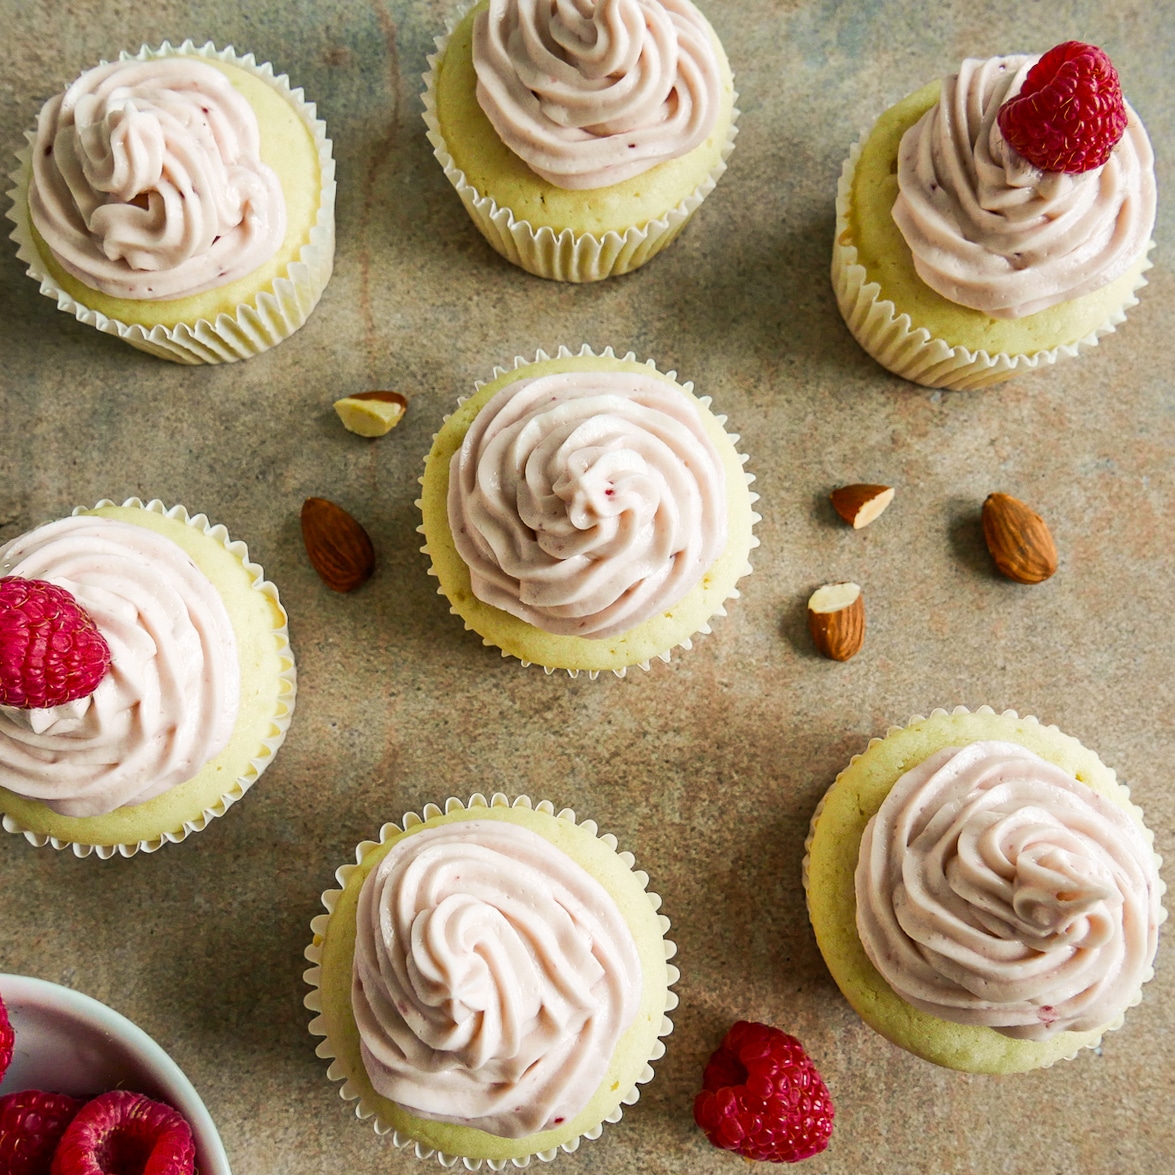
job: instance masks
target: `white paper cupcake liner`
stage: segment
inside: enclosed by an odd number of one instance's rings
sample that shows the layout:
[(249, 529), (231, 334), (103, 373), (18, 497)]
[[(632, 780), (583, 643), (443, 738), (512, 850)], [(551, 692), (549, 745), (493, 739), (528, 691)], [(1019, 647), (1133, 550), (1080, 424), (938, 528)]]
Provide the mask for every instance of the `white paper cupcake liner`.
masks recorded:
[[(835, 232), (831, 271), (833, 288), (842, 317), (856, 340), (869, 355), (891, 372), (922, 386), (960, 390), (981, 388), (1000, 383), (1016, 375), (1077, 357), (1082, 350), (1093, 347), (1126, 320), (1126, 311), (1138, 303), (1136, 292), (1148, 283), (1142, 275), (1152, 264), (1147, 258), (1129, 299), (1097, 328), (1076, 342), (1030, 353), (1015, 354), (974, 351), (933, 336), (927, 327), (916, 326), (908, 313), (899, 313), (893, 301), (882, 297), (880, 283), (868, 280), (867, 270), (858, 261), (857, 247), (850, 242), (849, 210), (853, 179), (862, 144), (853, 144), (838, 181)], [(1147, 253), (1155, 246), (1151, 240)]]
[[(669, 648), (635, 664), (606, 670), (566, 668), (540, 665), (545, 674), (564, 673), (573, 678), (583, 674), (595, 681), (602, 672), (609, 672), (618, 678), (624, 678), (630, 667), (649, 671), (653, 660), (669, 663), (675, 649), (687, 651), (693, 648), (693, 637), (712, 634), (711, 621), (727, 615), (725, 603), (741, 597), (736, 584), (703, 624)], [(553, 357), (539, 348), (533, 360), (516, 355), (510, 367), (495, 366), (488, 380), (475, 380), (474, 393), (500, 376), (533, 364), (550, 360), (582, 357), (620, 359), (626, 362), (637, 362), (635, 353), (630, 351), (618, 357), (610, 345), (598, 353), (584, 343), (576, 353), (561, 344)], [(499, 648), (495, 641), (478, 633), (486, 647), (497, 648), (504, 659), (516, 659), (520, 667), (528, 668), (534, 663)], [(751, 507), (751, 528), (760, 522), (762, 517), (752, 508), (760, 496), (753, 491), (748, 491)], [(419, 549), (430, 559), (427, 574), (439, 579), (427, 543)], [(461, 619), (467, 631), (477, 632), (452, 604), (449, 612)], [(748, 559), (739, 575), (740, 580), (754, 571)], [(739, 434), (727, 432), (727, 436), (736, 449), (741, 438)], [(698, 401), (708, 410), (713, 400), (708, 396), (699, 396)], [(744, 469), (743, 475), (749, 487), (755, 480), (755, 475)], [(761, 543), (752, 532), (749, 549), (754, 551)], [(713, 414), (716, 421), (724, 427), (728, 418), (722, 414)], [(692, 380), (679, 385), (689, 393), (693, 392)], [(643, 364), (654, 371), (658, 370), (654, 361), (650, 359)], [(748, 454), (737, 452), (744, 467), (749, 459)], [(671, 380), (677, 381), (677, 372), (663, 373)], [(424, 524), (417, 526), (417, 533), (425, 536)], [(415, 503), (418, 510), (423, 510), (423, 500), (417, 499)], [(443, 587), (438, 587), (437, 594), (447, 598)], [(458, 397), (458, 407), (470, 397)], [(447, 414), (442, 420), (442, 425), (450, 418)], [(418, 481), (423, 486), (424, 480), (422, 476)], [(434, 444), (438, 434), (433, 434)]]
[(519, 1157), (499, 1160), (449, 1155), (421, 1143), (381, 1119), (377, 1110), (360, 1092), (336, 1054), (336, 1047), (330, 1040), (322, 1011), (320, 988), (322, 955), (321, 944), (337, 903), (352, 874), (371, 850), (418, 824), (451, 811), (484, 808), (527, 808), (577, 824), (608, 846), (634, 872), (656, 915), (664, 937), (670, 929), (669, 918), (659, 913), (662, 897), (648, 890), (649, 876), (635, 867), (635, 859), (630, 852), (619, 850), (616, 838), (610, 833), (599, 833), (595, 820), (578, 820), (574, 811), (567, 808), (556, 811), (551, 801), (534, 802), (525, 794), (512, 799), (499, 792), (488, 798), (476, 792), (466, 802), (450, 796), (442, 808), (434, 804), (425, 805), (420, 816), (409, 811), (399, 823), (386, 823), (380, 828), (378, 841), (363, 841), (355, 849), (355, 863), (342, 865), (335, 873), (340, 888), (323, 891), (321, 899), (326, 912), (311, 919), (312, 942), (303, 953), (312, 966), (304, 972), (304, 980), (312, 989), (302, 1000), (306, 1008), (316, 1014), (308, 1026), (311, 1035), (323, 1038), (315, 1050), (318, 1057), (329, 1061), (328, 1080), (343, 1082), (338, 1092), (345, 1101), (355, 1102), (355, 1117), (371, 1121), (376, 1134), (389, 1137), (395, 1147), (409, 1152), (421, 1159), (434, 1159), (447, 1169), (461, 1164), (467, 1170), (525, 1168), (534, 1160), (549, 1162), (560, 1153), (574, 1153), (584, 1139), (593, 1140), (601, 1135), (605, 1124), (621, 1121), (624, 1106), (634, 1105), (640, 1098), (639, 1085), (647, 1083), (655, 1075), (651, 1065), (665, 1054), (664, 1038), (674, 1030), (669, 1014), (680, 1002), (671, 987), (681, 978), (678, 968), (668, 962), (676, 953), (676, 944), (663, 937), (667, 975), (666, 1004), (653, 1051), (632, 1088), (623, 1095), (618, 1106), (599, 1123), (557, 1147)]
[[(211, 820), (224, 814), (232, 804), (239, 800), (267, 768), (286, 737), (295, 707), (297, 680), (295, 663), (289, 641), (288, 620), (274, 584), (264, 578), (263, 568), (250, 560), (246, 543), (231, 538), (223, 525), (210, 523), (205, 514), (191, 515), (182, 504), (168, 508), (157, 498), (146, 503), (133, 496), (119, 504), (107, 498), (99, 501), (93, 509), (118, 505), (143, 510), (180, 521), (217, 542), (236, 558), (250, 575), (252, 589), (265, 595), (282, 617), (281, 626), (273, 629), (281, 667), (275, 712), (270, 716), (270, 729), (246, 767), (216, 801), (175, 829), (162, 831), (156, 836), (130, 843), (100, 844), (81, 843), (29, 830), (7, 812), (2, 815), (2, 824), (5, 831), (23, 835), (28, 842), (36, 847), (50, 846), (59, 850), (69, 848), (79, 859), (93, 854), (104, 860), (116, 854), (127, 858), (139, 852), (150, 853), (169, 843), (179, 843), (192, 833), (202, 831)], [(72, 516), (86, 513), (90, 507), (75, 507)]]
[(433, 152), (473, 221), (489, 244), (505, 259), (538, 277), (574, 283), (592, 282), (634, 271), (671, 243), (713, 189), (724, 172), (738, 133), (738, 93), (734, 92), (730, 126), (719, 160), (700, 184), (675, 207), (641, 225), (620, 232), (612, 230), (599, 235), (567, 229), (557, 231), (547, 225), (535, 229), (526, 219), (518, 219), (510, 208), (499, 206), (491, 196), (480, 193), (467, 179), (464, 172), (455, 165), (437, 120), (435, 94), (436, 70), (455, 28), (478, 0), (468, 0), (448, 22), (445, 33), (435, 38), (436, 51), (427, 57), (428, 69), (424, 75), (423, 115)]
[[(1062, 1061), (1070, 1061), (1087, 1049), (1098, 1049), (1105, 1034), (1123, 1027), (1126, 1010), (1141, 1003), (1144, 985), (1154, 977), (1153, 965), (1143, 976), (1138, 989), (1120, 1014), (1102, 1028), (1097, 1038), (1078, 1045), (1071, 1052), (1040, 1064), (1038, 1068), (1049, 1068)], [(1118, 789), (1123, 807), (1129, 810), (1151, 847), (1157, 871), (1161, 868), (1163, 859), (1154, 849), (1154, 834), (1145, 822), (1143, 810), (1130, 799), (1129, 788), (1118, 779), (1113, 769), (1101, 764)], [(804, 854), (801, 866), (801, 879), (806, 898), (809, 892), (810, 854), (818, 822), (823, 813), (831, 787), (822, 794), (811, 818), (804, 844)], [(1022, 718), (1016, 710), (1009, 709), (998, 712), (1000, 717), (1041, 727), (1049, 732), (1060, 735), (1080, 748), (1079, 741), (1061, 731), (1056, 725), (1042, 723), (1035, 716), (1027, 715)], [(932, 710), (928, 717), (932, 719), (965, 714), (996, 715), (994, 708), (984, 705), (971, 709), (961, 704), (949, 710), (940, 707)], [(905, 725), (891, 725), (881, 737), (872, 737), (866, 745), (866, 751), (887, 739), (927, 720), (927, 716), (913, 715)], [(1160, 873), (1158, 879), (1159, 914), (1158, 921), (1160, 926), (1167, 920), (1168, 910), (1160, 903), (1167, 891), (1167, 886)], [(852, 756), (847, 767), (837, 774), (837, 778), (862, 757), (863, 751)]]
[(332, 274), (335, 243), (335, 165), (324, 122), (317, 118), (315, 104), (305, 101), (302, 89), (292, 89), (286, 74), (276, 75), (270, 63), (257, 64), (253, 53), (238, 56), (231, 46), (219, 51), (211, 42), (197, 47), (190, 38), (176, 48), (166, 41), (157, 50), (145, 45), (136, 53), (121, 52), (119, 59), (141, 61), (170, 56), (196, 56), (230, 63), (262, 80), (291, 106), (312, 135), (318, 155), (321, 188), (317, 218), (309, 240), (285, 272), (247, 303), (240, 304), (234, 313), (168, 327), (127, 324), (84, 306), (65, 291), (48, 271), (34, 242), (28, 204), (31, 152), (36, 133), (25, 131), (26, 146), (17, 153), (18, 167), (10, 176), (8, 219), (15, 225), (10, 237), (17, 245), (17, 256), (40, 287), (40, 292), (82, 323), (118, 337), (136, 349), (182, 364), (230, 363), (260, 354), (287, 338), (303, 325), (317, 304)]

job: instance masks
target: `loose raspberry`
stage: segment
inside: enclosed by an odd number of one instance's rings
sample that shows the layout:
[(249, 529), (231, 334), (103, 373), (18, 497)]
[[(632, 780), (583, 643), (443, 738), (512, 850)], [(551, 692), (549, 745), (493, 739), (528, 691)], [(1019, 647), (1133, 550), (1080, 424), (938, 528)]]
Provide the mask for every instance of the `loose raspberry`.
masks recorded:
[(56, 1150), (50, 1175), (193, 1175), (195, 1160), (195, 1147), (190, 1127), (183, 1117), (171, 1107), (130, 1091), (116, 1090), (101, 1095), (86, 1103), (69, 1125)]
[(68, 1125), (83, 1105), (82, 1101), (63, 1094), (33, 1090), (25, 1090), (0, 1097), (0, 1171), (7, 1175), (50, 1175), (53, 1156), (60, 1140)]
[(90, 695), (104, 677), (111, 662), (111, 650), (92, 619), (67, 590), (44, 581), (10, 576), (0, 578), (0, 704), (25, 709), (50, 707)]
[(703, 1087), (694, 1102), (694, 1119), (714, 1145), (751, 1159), (775, 1162), (797, 1162), (825, 1150), (833, 1127), (834, 1108), (826, 1085), (798, 1040), (778, 1029), (758, 1023), (740, 1021), (734, 1024), (704, 1070)]
[(1096, 47), (1071, 40), (1048, 50), (1030, 70), (1019, 93), (1001, 106), (996, 119), (1003, 137), (1021, 156), (1043, 171), (1079, 173), (1103, 166), (1126, 129), (1127, 115), (1117, 73), (1106, 54)]
[(8, 1016), (6, 1007), (2, 998), (0, 998), (0, 1078), (2, 1078), (12, 1059), (15, 1035)]

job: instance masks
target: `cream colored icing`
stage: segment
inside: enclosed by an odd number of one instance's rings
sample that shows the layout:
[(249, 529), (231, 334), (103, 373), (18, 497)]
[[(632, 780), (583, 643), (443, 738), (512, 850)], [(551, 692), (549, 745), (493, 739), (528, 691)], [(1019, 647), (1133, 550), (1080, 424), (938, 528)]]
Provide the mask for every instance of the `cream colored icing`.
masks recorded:
[(63, 268), (87, 286), (113, 296), (131, 299), (176, 299), (198, 294), (246, 275), (270, 258), (285, 238), (285, 199), (277, 175), (261, 161), (258, 122), (252, 109), (218, 68), (191, 56), (112, 62), (88, 71), (41, 110), (33, 151), (29, 203), (33, 225)]
[(996, 740), (941, 750), (900, 777), (867, 827), (861, 843), (855, 883), (858, 933), (870, 960), (896, 993), (912, 1005), (947, 1020), (990, 1027), (1010, 1037), (1041, 1041), (1062, 1030), (1083, 1031), (1106, 1027), (1132, 1002), (1149, 974), (1157, 946), (1161, 891), (1155, 857), (1140, 826), (1122, 808), (1021, 746)]
[(179, 545), (152, 530), (125, 522), (84, 515), (48, 523), (0, 547), (0, 574), (46, 580), (70, 591), (95, 622), (111, 649), (111, 667), (92, 695), (55, 708), (26, 710), (0, 707), (0, 785), (68, 816), (99, 816), (125, 805), (141, 803), (192, 777), (229, 742), (239, 706), (240, 676), (234, 631), (220, 594)]
[(952, 301), (1001, 319), (1022, 317), (1101, 288), (1125, 274), (1148, 247), (1155, 219), (1156, 199), (1153, 152), (1144, 127), (1131, 109), (1124, 135), (1103, 167), (1079, 174), (1039, 171), (1006, 143), (995, 120), (1001, 105), (1019, 91), (1036, 55), (964, 60), (958, 74), (943, 79), (940, 100), (902, 137), (898, 159), (899, 194), (892, 215), (910, 248), (917, 273), (928, 286)]
[(726, 546), (725, 474), (693, 399), (661, 378), (636, 372), (586, 370), (515, 380), (500, 391), (479, 411), (450, 466), (448, 517), (456, 548), (469, 568), (474, 596), (550, 633), (604, 639), (626, 631), (677, 603), (701, 578)]
[(479, 103), (503, 142), (538, 175), (559, 188), (588, 189), (620, 183), (664, 161), (684, 155), (706, 139), (717, 118), (721, 69), (706, 21), (688, 0), (490, 0), (489, 8), (477, 16), (472, 40)]
[(640, 962), (631, 933), (610, 895), (586, 870), (536, 832), (505, 821), (477, 819), (424, 829), (400, 839), (366, 879), (358, 899), (352, 997), (364, 1065), (375, 1090), (420, 1117), (471, 1126), (501, 1137), (520, 1137), (561, 1124), (582, 1110), (603, 1080), (618, 1039), (637, 1014), (642, 983)]

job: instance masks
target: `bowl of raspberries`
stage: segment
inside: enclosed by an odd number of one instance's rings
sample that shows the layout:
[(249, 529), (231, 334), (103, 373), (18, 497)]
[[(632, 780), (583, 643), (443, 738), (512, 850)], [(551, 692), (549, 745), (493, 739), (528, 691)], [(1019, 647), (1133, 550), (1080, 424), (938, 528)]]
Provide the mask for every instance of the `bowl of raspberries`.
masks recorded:
[(0, 1171), (7, 1175), (138, 1175), (231, 1175), (225, 1151), (209, 1114), (190, 1081), (164, 1050), (135, 1024), (97, 1000), (53, 983), (32, 977), (0, 974)]

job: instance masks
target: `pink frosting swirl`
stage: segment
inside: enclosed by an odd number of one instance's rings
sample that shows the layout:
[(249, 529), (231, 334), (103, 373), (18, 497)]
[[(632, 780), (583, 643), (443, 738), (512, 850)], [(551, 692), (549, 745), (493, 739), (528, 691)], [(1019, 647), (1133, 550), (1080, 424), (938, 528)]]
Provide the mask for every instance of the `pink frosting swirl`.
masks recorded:
[(902, 137), (898, 159), (899, 194), (892, 215), (910, 248), (917, 273), (928, 286), (950, 300), (1000, 319), (1021, 318), (1101, 288), (1125, 274), (1146, 252), (1155, 220), (1156, 198), (1153, 151), (1141, 122), (1129, 107), (1127, 130), (1103, 167), (1075, 175), (1037, 170), (1005, 142), (996, 120), (1000, 106), (1019, 91), (1036, 55), (964, 60), (958, 74), (943, 79), (940, 100)]
[(550, 633), (602, 639), (624, 632), (677, 603), (698, 582), (726, 546), (725, 471), (692, 399), (679, 388), (651, 374), (621, 371), (585, 370), (516, 380), (499, 391), (478, 413), (450, 466), (448, 517), (456, 548), (469, 569), (475, 597)]
[(1162, 913), (1157, 861), (1142, 828), (1124, 809), (1018, 744), (982, 741), (939, 751), (900, 777), (867, 826), (861, 843), (855, 883), (858, 933), (867, 955), (892, 989), (911, 1005), (947, 1020), (990, 1027), (1010, 1037), (1041, 1041), (1058, 1032), (1095, 1030), (1108, 1026), (1133, 1001), (1151, 972)]
[(285, 199), (277, 175), (261, 161), (258, 123), (252, 108), (217, 67), (190, 55), (104, 64), (86, 72), (63, 94), (50, 99), (40, 114), (33, 151), (29, 206), (34, 226), (63, 268), (92, 289), (127, 299), (177, 299), (197, 294), (245, 276), (271, 257), (285, 237)]
[(685, 154), (706, 140), (717, 118), (721, 69), (708, 24), (689, 0), (490, 0), (489, 8), (476, 17), (473, 46), (479, 103), (503, 142), (544, 180), (566, 189), (598, 188), (622, 182), (664, 161)]
[(398, 841), (363, 883), (357, 908), (352, 1000), (364, 1065), (376, 1091), (421, 1117), (472, 1126), (501, 1137), (519, 1137), (562, 1124), (581, 1111), (604, 1079), (617, 1041), (636, 1015), (642, 983), (640, 962), (632, 934), (610, 895), (583, 867), (536, 832), (503, 820), (477, 819), (415, 831)]

